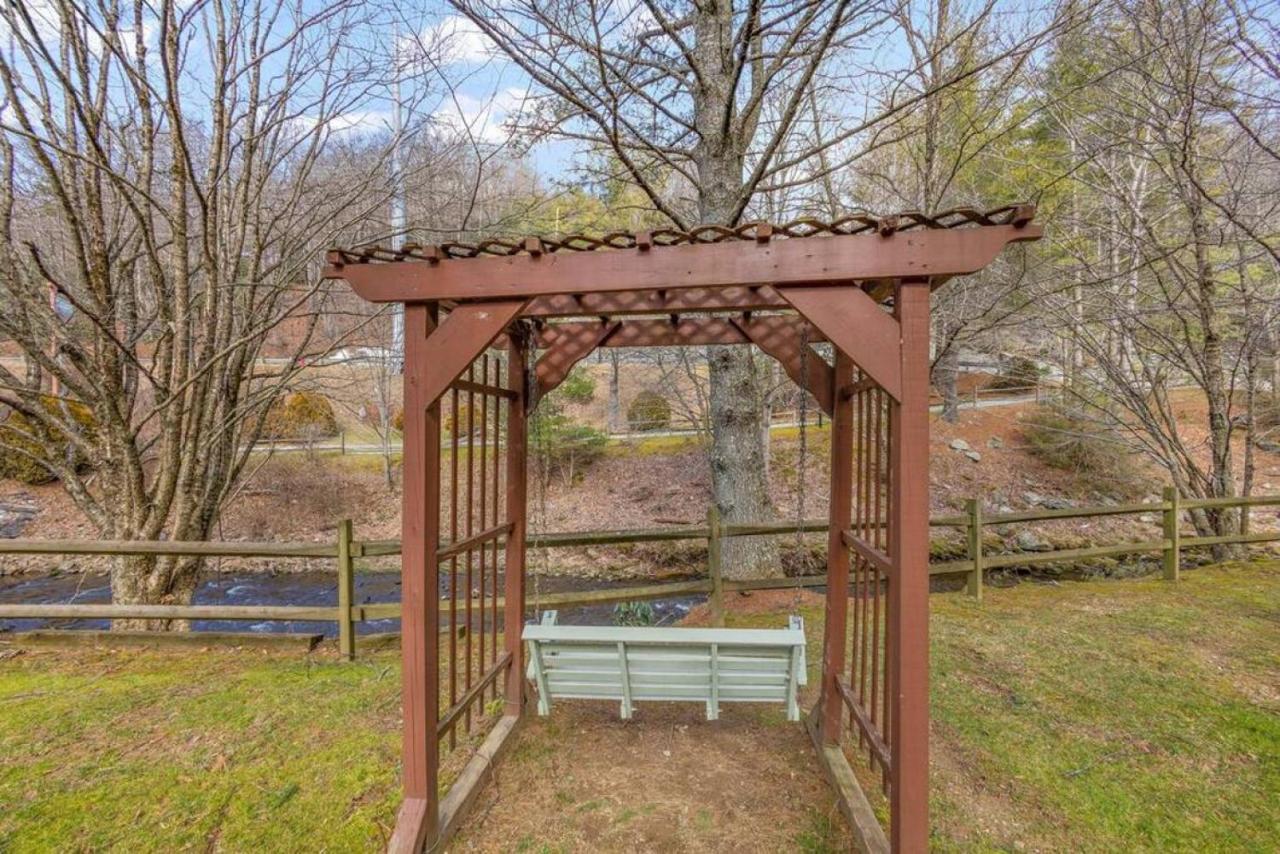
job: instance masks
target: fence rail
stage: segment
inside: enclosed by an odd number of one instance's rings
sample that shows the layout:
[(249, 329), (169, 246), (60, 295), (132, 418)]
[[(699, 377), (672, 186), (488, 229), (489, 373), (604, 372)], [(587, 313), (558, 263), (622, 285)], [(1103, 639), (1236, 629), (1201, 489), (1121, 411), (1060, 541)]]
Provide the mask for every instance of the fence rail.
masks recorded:
[[(968, 593), (981, 600), (987, 570), (1144, 553), (1160, 554), (1166, 579), (1178, 580), (1181, 550), (1222, 545), (1280, 542), (1280, 531), (1251, 532), (1244, 523), (1240, 533), (1208, 536), (1182, 536), (1179, 526), (1182, 514), (1195, 509), (1249, 509), (1280, 505), (1280, 495), (1229, 498), (1187, 499), (1169, 487), (1160, 502), (1091, 506), (985, 515), (978, 500), (967, 500), (965, 514), (931, 518), (931, 527), (964, 530), (967, 542), (965, 559), (931, 563), (930, 576), (966, 575)], [(356, 559), (400, 554), (400, 542), (393, 540), (355, 540), (350, 520), (341, 521), (334, 543), (111, 541), (0, 539), (0, 554), (139, 555), (259, 558), (333, 558), (337, 569), (337, 606), (266, 606), (0, 603), (0, 619), (93, 619), (271, 621), (336, 622), (339, 628), (339, 651), (349, 659), (355, 655), (355, 623), (400, 617), (400, 603), (354, 603), (353, 599)], [(722, 577), (720, 543), (727, 537), (789, 535), (827, 531), (825, 521), (796, 524), (727, 524), (711, 508), (706, 525), (634, 530), (552, 533), (528, 538), (531, 547), (557, 548), (685, 540), (708, 541), (708, 577), (704, 579), (540, 595), (537, 604), (543, 607), (563, 607), (710, 595), (713, 621), (723, 620), (723, 595), (737, 591), (815, 587), (826, 584), (826, 575), (740, 581)], [(1145, 513), (1161, 513), (1161, 538), (1071, 549), (987, 554), (981, 533), (990, 526)], [(446, 561), (456, 544), (443, 545), (436, 559)]]

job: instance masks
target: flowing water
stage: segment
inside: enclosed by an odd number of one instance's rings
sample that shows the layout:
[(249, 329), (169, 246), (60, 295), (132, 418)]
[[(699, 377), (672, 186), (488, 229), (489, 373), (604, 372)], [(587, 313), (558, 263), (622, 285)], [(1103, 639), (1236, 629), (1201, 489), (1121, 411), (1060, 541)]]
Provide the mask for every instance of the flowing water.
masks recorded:
[[(209, 574), (201, 582), (192, 601), (194, 605), (258, 605), (335, 606), (337, 601), (336, 576), (331, 572), (274, 573), (258, 572), (239, 574)], [(55, 573), (0, 577), (0, 604), (29, 603), (95, 604), (110, 602), (109, 578), (102, 573)], [(191, 627), (196, 631), (247, 631), (267, 633), (287, 632), (336, 635), (336, 621), (258, 621), (196, 620)], [(361, 604), (400, 601), (400, 578), (397, 572), (372, 572), (356, 574), (354, 603)], [(634, 586), (641, 582), (630, 580), (612, 582), (551, 575), (537, 580), (538, 594), (544, 594)], [(70, 629), (108, 629), (108, 620), (0, 619), (0, 632), (47, 628)], [(613, 604), (559, 608), (559, 622), (569, 624), (612, 624)], [(706, 599), (700, 595), (652, 602), (656, 624), (668, 625), (680, 620), (692, 606)], [(358, 634), (400, 631), (398, 618), (356, 623)], [(527, 582), (527, 599), (531, 607), (535, 604), (534, 578)], [(441, 596), (448, 596), (448, 575), (441, 573)]]

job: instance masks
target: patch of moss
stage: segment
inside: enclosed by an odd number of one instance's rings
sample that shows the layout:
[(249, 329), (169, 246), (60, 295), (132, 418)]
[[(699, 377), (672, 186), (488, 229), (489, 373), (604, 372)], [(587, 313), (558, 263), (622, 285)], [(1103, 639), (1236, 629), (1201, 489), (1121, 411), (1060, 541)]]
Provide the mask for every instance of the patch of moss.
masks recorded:
[[(39, 485), (52, 482), (57, 479), (49, 465), (50, 461), (69, 462), (75, 469), (82, 469), (87, 463), (85, 456), (73, 446), (67, 433), (15, 409), (0, 424), (0, 478), (14, 479), (29, 485)], [(90, 409), (82, 403), (45, 395), (38, 404), (56, 420), (66, 424), (73, 424), (80, 435), (92, 438), (96, 428), (96, 422)]]

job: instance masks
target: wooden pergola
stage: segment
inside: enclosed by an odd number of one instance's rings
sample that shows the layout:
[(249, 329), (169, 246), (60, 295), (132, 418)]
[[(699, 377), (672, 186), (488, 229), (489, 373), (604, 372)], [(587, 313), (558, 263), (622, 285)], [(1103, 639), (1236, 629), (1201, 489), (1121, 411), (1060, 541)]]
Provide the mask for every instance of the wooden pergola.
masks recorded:
[[(402, 615), (404, 797), (390, 849), (409, 852), (439, 849), (448, 840), (525, 713), (527, 687), (520, 629), (526, 614), (525, 580), (527, 415), (594, 348), (752, 343), (777, 360), (831, 417), (828, 575), (820, 697), (808, 721), (817, 749), (861, 846), (869, 850), (925, 851), (928, 838), (928, 433), (930, 292), (950, 278), (979, 271), (1010, 242), (1039, 239), (1032, 206), (1017, 205), (984, 212), (960, 208), (940, 215), (852, 216), (830, 223), (815, 221), (547, 239), (330, 251), (325, 276), (344, 279), (367, 301), (404, 303), (405, 330)], [(438, 787), (440, 747), (472, 728), (489, 699), (502, 697), (504, 713), (443, 798)], [(855, 780), (847, 757), (861, 754), (880, 773), (891, 806), (887, 834)], [(833, 362), (811, 347), (819, 340), (832, 344)]]

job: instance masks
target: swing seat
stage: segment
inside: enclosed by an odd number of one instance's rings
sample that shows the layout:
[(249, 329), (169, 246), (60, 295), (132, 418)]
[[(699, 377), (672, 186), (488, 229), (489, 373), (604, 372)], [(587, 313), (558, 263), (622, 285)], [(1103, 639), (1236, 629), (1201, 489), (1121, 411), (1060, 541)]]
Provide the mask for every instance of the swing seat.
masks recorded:
[(556, 625), (556, 611), (548, 611), (540, 624), (529, 623), (522, 631), (529, 658), (527, 676), (538, 686), (538, 715), (549, 715), (552, 699), (620, 700), (622, 719), (630, 719), (637, 701), (705, 702), (707, 720), (718, 720), (721, 702), (784, 703), (789, 721), (801, 720), (796, 690), (806, 684), (805, 636), (802, 617), (790, 616), (788, 629), (671, 628)]

